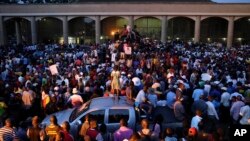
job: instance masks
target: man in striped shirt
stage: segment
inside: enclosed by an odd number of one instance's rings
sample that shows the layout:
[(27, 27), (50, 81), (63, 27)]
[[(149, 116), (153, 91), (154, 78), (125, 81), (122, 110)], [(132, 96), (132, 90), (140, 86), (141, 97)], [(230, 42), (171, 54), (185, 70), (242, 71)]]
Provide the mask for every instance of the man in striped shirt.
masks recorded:
[(12, 141), (15, 137), (16, 139), (16, 133), (13, 127), (12, 126), (11, 120), (10, 119), (6, 119), (5, 122), (5, 126), (1, 128), (0, 129), (0, 141)]

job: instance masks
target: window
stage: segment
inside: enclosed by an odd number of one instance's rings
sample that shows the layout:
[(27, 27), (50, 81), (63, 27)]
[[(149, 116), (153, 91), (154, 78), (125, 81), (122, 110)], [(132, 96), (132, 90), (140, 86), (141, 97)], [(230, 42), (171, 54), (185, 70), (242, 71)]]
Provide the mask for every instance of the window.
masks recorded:
[(90, 121), (92, 119), (96, 119), (97, 120), (97, 124), (105, 123), (104, 122), (104, 120), (105, 110), (99, 110), (91, 112), (88, 114), (89, 116)]
[(129, 118), (129, 110), (127, 109), (110, 109), (109, 112), (109, 120), (108, 118), (109, 123), (119, 123), (120, 121), (120, 119), (125, 118), (123, 119), (128, 120)]

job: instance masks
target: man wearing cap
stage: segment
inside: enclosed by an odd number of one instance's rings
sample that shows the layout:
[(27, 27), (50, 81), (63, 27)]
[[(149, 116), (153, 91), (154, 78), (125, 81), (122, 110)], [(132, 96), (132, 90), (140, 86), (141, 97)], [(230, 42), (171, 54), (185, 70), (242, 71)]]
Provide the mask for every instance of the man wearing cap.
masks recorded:
[(69, 97), (67, 104), (68, 103), (72, 103), (70, 104), (74, 107), (78, 107), (82, 105), (83, 104), (83, 100), (81, 96), (77, 94), (79, 93), (78, 92), (77, 88), (73, 88), (72, 93), (73, 95)]

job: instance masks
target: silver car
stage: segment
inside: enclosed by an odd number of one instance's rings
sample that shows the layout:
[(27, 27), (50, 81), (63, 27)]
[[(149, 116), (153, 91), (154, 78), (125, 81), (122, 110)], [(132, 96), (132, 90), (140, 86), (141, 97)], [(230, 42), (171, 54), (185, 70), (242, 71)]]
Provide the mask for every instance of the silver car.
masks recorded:
[[(69, 122), (71, 126), (71, 130), (70, 131), (73, 136), (76, 137), (78, 133), (79, 129), (84, 121), (86, 115), (88, 114), (90, 118), (94, 118), (97, 119), (98, 124), (105, 123), (109, 132), (113, 132), (119, 128), (120, 127), (119, 122), (121, 118), (122, 118), (126, 119), (128, 123), (128, 127), (135, 129), (136, 120), (136, 116), (135, 111), (133, 105), (128, 104), (126, 98), (121, 96), (119, 100), (115, 100), (114, 98), (110, 97), (101, 97), (99, 98), (95, 98), (83, 104), (82, 107), (69, 109), (52, 114), (56, 116), (59, 124), (61, 125), (64, 121), (68, 121)], [(43, 120), (41, 124), (43, 127), (49, 124), (49, 120), (51, 115), (49, 115)]]

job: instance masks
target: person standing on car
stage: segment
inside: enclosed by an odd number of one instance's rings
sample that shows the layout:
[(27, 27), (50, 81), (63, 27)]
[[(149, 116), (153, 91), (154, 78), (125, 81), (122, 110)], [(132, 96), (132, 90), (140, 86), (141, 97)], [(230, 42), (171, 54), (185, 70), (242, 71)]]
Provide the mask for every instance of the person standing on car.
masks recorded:
[(121, 74), (119, 70), (118, 71), (118, 66), (114, 66), (113, 71), (111, 73), (111, 89), (115, 91), (113, 92), (118, 96), (119, 96), (120, 88), (121, 90), (120, 81)]
[(133, 130), (127, 127), (127, 121), (125, 119), (121, 119), (120, 122), (120, 127), (116, 132), (115, 130), (114, 137), (114, 141), (123, 141), (125, 139), (130, 139), (130, 138), (133, 134)]

